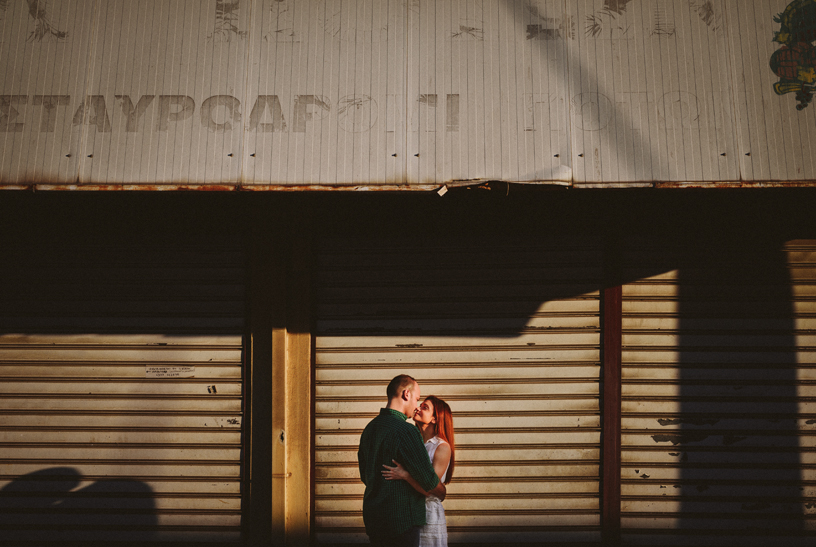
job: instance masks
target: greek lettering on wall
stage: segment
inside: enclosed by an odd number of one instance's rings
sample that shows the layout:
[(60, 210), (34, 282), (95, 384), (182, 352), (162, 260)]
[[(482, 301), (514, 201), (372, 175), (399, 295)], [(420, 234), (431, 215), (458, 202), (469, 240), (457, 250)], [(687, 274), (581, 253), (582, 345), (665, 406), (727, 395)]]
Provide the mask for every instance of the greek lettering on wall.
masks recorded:
[[(271, 133), (276, 132), (305, 133), (321, 130), (320, 123), (332, 117), (340, 130), (349, 133), (363, 133), (371, 131), (459, 132), (465, 110), (460, 94), (421, 93), (409, 102), (403, 95), (391, 94), (380, 100), (365, 94), (348, 94), (333, 100), (323, 95), (300, 94), (290, 97), (275, 95), (257, 95), (246, 110), (249, 117), (244, 117), (245, 107), (239, 98), (227, 94), (211, 96), (199, 101), (190, 96), (178, 94), (132, 96), (125, 94), (72, 97), (68, 95), (0, 95), (0, 132), (19, 133), (25, 130), (53, 134), (62, 123), (100, 133), (120, 132), (131, 133), (149, 131), (164, 132), (192, 124), (216, 134), (243, 129), (250, 132)], [(576, 94), (568, 99), (556, 93), (527, 93), (522, 95), (524, 131), (564, 131), (568, 125), (580, 131), (600, 131), (625, 123), (629, 129), (643, 130), (642, 120), (655, 119), (660, 127), (668, 129), (698, 128), (701, 123), (699, 99), (691, 92), (671, 91), (658, 95), (642, 92), (624, 92), (610, 96), (595, 92)], [(617, 112), (630, 113), (622, 118)]]

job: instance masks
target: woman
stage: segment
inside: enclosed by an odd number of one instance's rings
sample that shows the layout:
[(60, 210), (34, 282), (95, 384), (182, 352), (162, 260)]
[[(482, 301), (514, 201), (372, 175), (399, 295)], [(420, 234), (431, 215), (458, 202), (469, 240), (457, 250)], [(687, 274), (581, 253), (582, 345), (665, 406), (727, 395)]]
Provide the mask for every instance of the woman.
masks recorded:
[[(433, 466), (441, 481), (447, 485), (451, 480), (454, 470), (455, 456), (454, 432), (450, 407), (445, 401), (434, 396), (428, 396), (413, 415), (414, 422), (420, 431)], [(428, 495), (405, 470), (399, 463), (394, 462), (394, 467), (384, 466), (383, 477), (389, 480), (405, 480), (415, 489), (426, 496), (426, 525), (420, 530), (420, 547), (447, 547), (447, 532), (445, 516), (441, 501), (437, 497)]]

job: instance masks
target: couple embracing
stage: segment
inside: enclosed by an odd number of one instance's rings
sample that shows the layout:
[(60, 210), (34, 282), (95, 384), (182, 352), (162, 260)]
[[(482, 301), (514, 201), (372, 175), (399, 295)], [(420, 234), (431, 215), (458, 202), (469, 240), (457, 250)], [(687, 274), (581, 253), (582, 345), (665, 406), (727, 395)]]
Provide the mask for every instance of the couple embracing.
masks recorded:
[[(358, 457), (360, 476), (366, 487), (363, 502), (363, 516), (367, 533), (372, 544), (381, 547), (447, 547), (447, 529), (442, 505), (454, 468), (454, 443), (451, 411), (446, 402), (431, 395), (420, 404), (420, 389), (416, 380), (407, 375), (398, 375), (387, 386), (388, 405), (366, 427), (361, 436)], [(408, 417), (413, 417), (416, 427), (407, 423)]]

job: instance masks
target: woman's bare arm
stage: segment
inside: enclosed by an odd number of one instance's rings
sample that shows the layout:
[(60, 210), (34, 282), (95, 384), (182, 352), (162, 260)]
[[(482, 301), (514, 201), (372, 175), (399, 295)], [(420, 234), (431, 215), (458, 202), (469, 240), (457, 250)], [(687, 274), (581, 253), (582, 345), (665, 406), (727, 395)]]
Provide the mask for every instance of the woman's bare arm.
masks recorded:
[(439, 444), (434, 454), (432, 464), (436, 473), (441, 480), (449, 465), (451, 457), (451, 452), (450, 445), (445, 442)]

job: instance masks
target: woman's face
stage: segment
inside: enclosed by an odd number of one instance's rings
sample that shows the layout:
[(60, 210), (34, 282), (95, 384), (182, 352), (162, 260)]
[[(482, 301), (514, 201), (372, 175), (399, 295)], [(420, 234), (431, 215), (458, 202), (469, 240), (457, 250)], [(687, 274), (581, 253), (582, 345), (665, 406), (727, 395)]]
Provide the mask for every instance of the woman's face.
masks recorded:
[(413, 417), (415, 423), (419, 423), (426, 424), (435, 423), (436, 419), (434, 416), (434, 410), (433, 405), (430, 401), (426, 399), (419, 406)]

